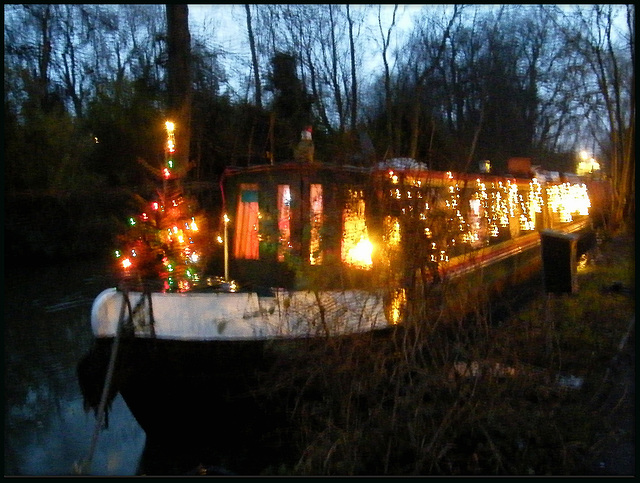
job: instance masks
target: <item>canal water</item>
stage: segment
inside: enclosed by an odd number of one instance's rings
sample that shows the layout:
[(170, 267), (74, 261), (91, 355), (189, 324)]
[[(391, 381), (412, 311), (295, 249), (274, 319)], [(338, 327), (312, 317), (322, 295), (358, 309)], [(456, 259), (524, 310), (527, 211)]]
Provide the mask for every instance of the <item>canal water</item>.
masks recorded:
[(120, 396), (115, 399), (109, 413), (108, 428), (96, 432), (96, 422), (93, 412), (85, 412), (76, 370), (78, 362), (91, 347), (93, 338), (90, 326), (90, 307), (95, 296), (115, 282), (110, 278), (106, 262), (80, 262), (32, 268), (6, 267), (5, 274), (4, 366), (5, 428), (4, 476), (62, 476), (66, 475), (119, 476), (136, 475), (145, 449), (145, 435)]

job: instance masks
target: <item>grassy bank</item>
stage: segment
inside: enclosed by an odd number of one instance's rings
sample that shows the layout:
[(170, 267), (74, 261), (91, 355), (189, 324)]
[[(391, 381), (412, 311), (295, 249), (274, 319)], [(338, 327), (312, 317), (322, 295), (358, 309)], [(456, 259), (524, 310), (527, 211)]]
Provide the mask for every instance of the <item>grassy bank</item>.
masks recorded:
[(610, 366), (634, 316), (634, 232), (603, 239), (581, 264), (577, 275), (579, 288), (576, 294), (547, 295), (540, 286), (525, 305), (519, 300), (498, 320), (492, 315), (491, 304), (478, 289), (476, 299), (465, 302), (475, 308), (471, 314), (454, 314), (455, 299), (439, 311), (425, 301), (412, 304), (407, 325), (383, 340), (363, 337), (355, 341), (310, 345), (301, 350), (280, 355), (279, 363), (267, 377), (259, 395), (266, 405), (278, 406), (289, 424), (267, 438), (274, 444), (282, 444), (283, 460), (264, 470), (263, 474), (302, 475), (587, 475), (595, 452), (611, 434), (611, 404), (605, 404), (612, 386)]

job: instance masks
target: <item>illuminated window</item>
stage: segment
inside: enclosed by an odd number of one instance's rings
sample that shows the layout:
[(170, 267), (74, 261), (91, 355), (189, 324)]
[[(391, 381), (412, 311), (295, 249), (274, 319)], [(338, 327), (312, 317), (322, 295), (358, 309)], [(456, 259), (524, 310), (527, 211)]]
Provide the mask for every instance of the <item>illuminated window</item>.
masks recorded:
[(383, 225), (382, 244), (378, 253), (380, 265), (389, 268), (392, 266), (400, 255), (401, 230), (399, 218), (394, 216), (386, 216), (383, 220)]
[(480, 241), (483, 236), (482, 229), (483, 206), (480, 198), (476, 193), (469, 201), (469, 205), (467, 225), (468, 229), (466, 233), (463, 236), (463, 242), (471, 244), (471, 246), (476, 247), (480, 244)]
[(258, 225), (259, 216), (258, 193), (258, 184), (241, 184), (238, 199), (234, 241), (234, 256), (239, 259), (259, 259), (259, 248)]
[(396, 248), (399, 246), (401, 238), (400, 229), (400, 225), (398, 217), (387, 216), (384, 220), (384, 235), (383, 239), (389, 248)]
[(363, 269), (367, 269), (371, 268), (372, 262), (371, 256), (372, 252), (372, 245), (369, 240), (365, 218), (365, 202), (362, 198), (362, 192), (349, 190), (349, 199), (343, 212), (343, 231), (341, 253), (342, 261), (349, 265)]
[(571, 184), (567, 182), (559, 185), (554, 185), (547, 188), (548, 206), (555, 215), (560, 223), (565, 223), (573, 221), (573, 215), (581, 215), (585, 216), (589, 214), (590, 202), (585, 184)]
[(536, 227), (536, 219), (537, 213), (541, 213), (542, 211), (543, 202), (541, 194), (541, 188), (536, 178), (533, 178), (529, 185), (529, 189), (525, 197), (522, 197), (521, 202), (521, 211), (522, 213), (520, 217), (521, 230), (528, 231), (533, 231)]
[(289, 185), (278, 185), (278, 201), (277, 199), (279, 237), (278, 258), (279, 261), (284, 261), (285, 255), (291, 248), (291, 194)]
[(473, 216), (478, 217), (480, 216), (480, 210), (481, 204), (480, 199), (476, 198), (473, 198), (469, 200), (470, 210)]
[(310, 189), (310, 264), (314, 265), (322, 263), (322, 255), (320, 249), (320, 240), (321, 242), (320, 230), (322, 225), (323, 207), (323, 193), (321, 184), (311, 184)]

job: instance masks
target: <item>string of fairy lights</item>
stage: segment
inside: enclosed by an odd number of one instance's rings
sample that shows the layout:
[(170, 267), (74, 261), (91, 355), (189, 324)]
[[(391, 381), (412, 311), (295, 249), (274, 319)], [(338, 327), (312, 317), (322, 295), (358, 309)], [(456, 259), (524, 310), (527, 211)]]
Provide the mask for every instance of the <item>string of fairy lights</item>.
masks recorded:
[[(400, 204), (402, 215), (418, 213), (417, 219), (424, 224), (423, 232), (427, 240), (432, 239), (430, 261), (435, 262), (445, 262), (459, 251), (456, 247), (467, 245), (474, 249), (491, 243), (491, 239), (499, 238), (502, 232), (508, 230), (513, 238), (523, 232), (533, 232), (537, 226), (536, 219), (543, 211), (545, 194), (548, 209), (560, 224), (571, 222), (576, 215), (587, 216), (591, 205), (585, 184), (564, 182), (547, 186), (544, 192), (537, 178), (532, 178), (527, 187), (522, 190), (516, 182), (509, 179), (488, 181), (478, 178), (464, 202), (460, 196), (466, 183), (456, 179), (451, 171), (445, 174), (443, 188), (445, 195), (441, 201), (433, 200), (440, 205), (439, 210), (428, 202), (416, 203), (426, 197), (429, 182), (416, 176), (401, 177), (391, 169), (387, 175), (392, 187), (388, 191), (389, 198)], [(384, 241), (388, 247), (397, 246), (401, 241), (400, 225), (397, 217), (389, 216), (385, 222), (386, 230)], [(445, 230), (436, 238), (438, 213), (443, 213)], [(467, 209), (462, 208), (463, 203), (468, 203)]]

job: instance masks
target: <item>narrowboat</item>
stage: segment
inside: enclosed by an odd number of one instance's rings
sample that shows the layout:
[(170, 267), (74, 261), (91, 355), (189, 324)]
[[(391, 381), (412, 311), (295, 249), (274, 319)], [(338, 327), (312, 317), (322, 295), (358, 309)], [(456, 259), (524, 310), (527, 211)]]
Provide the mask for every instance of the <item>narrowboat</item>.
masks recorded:
[(224, 276), (210, 277), (199, 288), (185, 292), (141, 291), (110, 287), (96, 297), (91, 314), (92, 331), (97, 338), (114, 338), (121, 325), (133, 330), (135, 337), (190, 341), (243, 340), (329, 336), (380, 329), (397, 323), (407, 290), (471, 273), (540, 246), (540, 231), (551, 229), (566, 233), (577, 232), (590, 228), (588, 189), (584, 183), (550, 182), (529, 179), (430, 171), (413, 160), (397, 159), (369, 168), (311, 163), (287, 163), (227, 169), (223, 179), (225, 207)]

